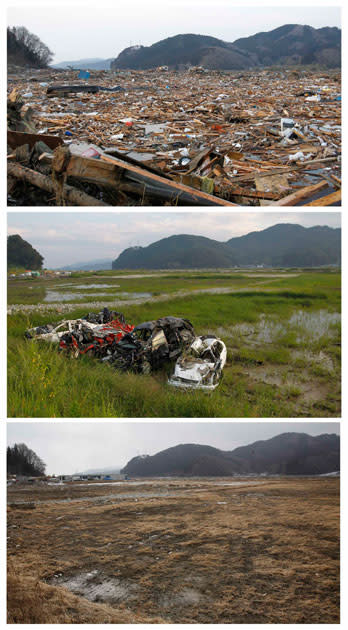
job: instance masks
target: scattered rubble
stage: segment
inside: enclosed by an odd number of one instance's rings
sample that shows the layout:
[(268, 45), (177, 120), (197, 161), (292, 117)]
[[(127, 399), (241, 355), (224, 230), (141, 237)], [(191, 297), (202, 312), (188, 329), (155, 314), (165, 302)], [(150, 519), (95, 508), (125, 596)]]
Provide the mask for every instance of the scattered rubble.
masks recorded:
[(79, 79), (77, 71), (45, 70), (8, 72), (8, 161), (9, 205), (226, 205), (258, 206), (271, 205), (340, 205), (341, 195), (341, 79), (337, 71), (258, 70), (239, 72), (212, 71), (200, 73), (152, 70), (140, 71), (90, 71), (90, 81)]

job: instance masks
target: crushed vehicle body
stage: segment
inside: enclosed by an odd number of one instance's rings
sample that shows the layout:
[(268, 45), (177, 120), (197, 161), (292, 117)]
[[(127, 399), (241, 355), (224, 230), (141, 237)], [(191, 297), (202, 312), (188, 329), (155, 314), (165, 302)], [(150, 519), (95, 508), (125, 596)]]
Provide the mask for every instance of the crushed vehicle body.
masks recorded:
[(225, 344), (219, 339), (212, 335), (196, 337), (186, 353), (179, 357), (176, 363), (173, 375), (168, 379), (168, 383), (173, 386), (183, 388), (191, 388), (207, 390), (213, 390), (218, 386), (227, 357), (227, 352)]
[(124, 316), (120, 313), (105, 308), (98, 314), (90, 313), (83, 318), (75, 320), (65, 320), (55, 325), (51, 324), (28, 329), (24, 335), (29, 339), (33, 338), (59, 344), (60, 349), (71, 353), (74, 357), (88, 353), (100, 359), (113, 365), (117, 369), (148, 373), (161, 367), (165, 361), (176, 359), (192, 342), (195, 338), (195, 333), (192, 325), (189, 320), (168, 316), (153, 321), (145, 322), (135, 327), (125, 322)]

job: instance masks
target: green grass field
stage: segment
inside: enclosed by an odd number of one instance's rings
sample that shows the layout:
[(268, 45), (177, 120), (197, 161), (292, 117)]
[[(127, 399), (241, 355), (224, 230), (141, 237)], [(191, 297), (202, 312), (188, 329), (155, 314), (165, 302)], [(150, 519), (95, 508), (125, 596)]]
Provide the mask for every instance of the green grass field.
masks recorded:
[[(340, 417), (340, 314), (341, 280), (339, 271), (322, 271), (290, 270), (286, 272), (241, 271), (223, 272), (134, 272), (124, 273), (116, 271), (74, 274), (70, 278), (54, 279), (8, 279), (8, 305), (24, 305), (28, 310), (11, 310), (8, 320), (8, 417), (311, 417)], [(214, 392), (179, 391), (167, 385), (167, 378), (172, 368), (170, 364), (149, 376), (118, 372), (90, 357), (71, 359), (58, 352), (57, 347), (23, 339), (26, 328), (67, 318), (71, 319), (99, 309), (94, 303), (112, 303), (115, 309), (123, 312), (128, 323), (135, 324), (169, 314), (190, 319), (197, 334), (215, 333), (227, 344), (228, 358), (221, 383)], [(46, 291), (65, 292), (70, 296), (66, 304), (70, 311), (62, 313), (62, 304), (50, 305), (50, 310), (42, 311)], [(151, 297), (137, 302), (116, 297), (119, 292), (132, 294), (151, 293)], [(112, 288), (76, 288), (80, 285), (99, 284), (113, 284)], [(73, 297), (82, 292), (84, 297)]]

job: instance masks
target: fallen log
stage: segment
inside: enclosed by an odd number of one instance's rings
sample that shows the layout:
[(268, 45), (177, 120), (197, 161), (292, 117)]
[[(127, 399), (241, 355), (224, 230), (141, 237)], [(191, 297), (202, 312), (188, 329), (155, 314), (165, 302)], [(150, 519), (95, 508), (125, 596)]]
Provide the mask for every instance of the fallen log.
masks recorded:
[[(8, 162), (8, 175), (13, 178), (27, 182), (39, 188), (57, 196), (58, 191), (53, 182), (49, 177), (26, 167), (24, 167), (16, 163)], [(59, 194), (69, 205), (90, 206), (104, 206), (109, 205), (69, 185), (65, 184), (59, 192)]]

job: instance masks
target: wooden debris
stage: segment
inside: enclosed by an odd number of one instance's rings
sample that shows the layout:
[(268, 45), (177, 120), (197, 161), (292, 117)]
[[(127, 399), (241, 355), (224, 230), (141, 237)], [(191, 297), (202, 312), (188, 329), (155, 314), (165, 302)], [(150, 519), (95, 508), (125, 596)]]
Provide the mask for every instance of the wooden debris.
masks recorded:
[(322, 189), (328, 186), (328, 181), (321, 181), (319, 183), (302, 188), (295, 192), (283, 198), (276, 202), (273, 202), (269, 205), (286, 206), (293, 206), (302, 201), (310, 197), (317, 192)]
[[(22, 166), (17, 163), (10, 163), (8, 165), (8, 175), (12, 178), (18, 179), (24, 181), (50, 193), (57, 194), (58, 191), (51, 178), (31, 169)], [(65, 184), (59, 192), (68, 205), (89, 206), (106, 206), (107, 204), (90, 196), (74, 187)]]
[[(323, 75), (320, 71), (304, 70), (296, 77), (283, 68), (236, 72), (212, 71), (200, 73), (150, 70), (138, 71), (118, 71), (116, 87), (114, 74), (106, 71), (90, 71), (90, 83), (79, 82), (77, 70), (57, 71), (53, 69), (39, 71), (28, 92), (28, 80), (25, 69), (20, 76), (9, 76), (9, 125), (13, 132), (24, 131), (38, 134), (52, 151), (59, 145), (81, 142), (98, 147), (102, 155), (108, 155), (128, 165), (115, 164), (112, 173), (94, 165), (80, 171), (93, 173), (93, 181), (98, 186), (98, 173), (108, 180), (110, 187), (115, 188), (115, 179), (120, 190), (130, 195), (132, 203), (177, 204), (198, 205), (233, 205), (237, 201), (243, 205), (289, 205), (287, 200), (291, 193), (298, 204), (308, 201), (308, 187), (315, 186), (318, 178), (327, 179), (327, 194), (321, 198), (323, 204), (330, 200), (330, 194), (340, 187), (341, 151), (341, 90), (338, 72), (329, 70)], [(321, 98), (312, 102), (306, 101), (309, 91)], [(19, 144), (11, 136), (10, 155)], [(47, 156), (38, 162), (48, 165), (51, 159)], [(27, 142), (23, 137), (23, 144), (35, 145), (35, 138)], [(150, 177), (149, 172), (163, 179), (165, 183)], [(57, 138), (54, 147), (46, 137)], [(178, 189), (179, 183), (191, 190)], [(130, 170), (130, 164), (141, 170)], [(291, 121), (284, 124), (284, 116)]]

